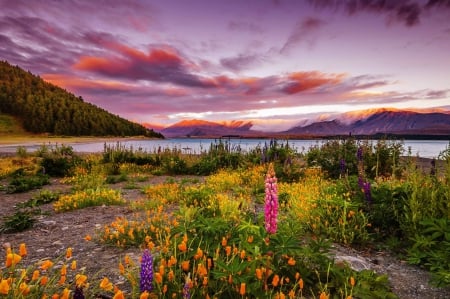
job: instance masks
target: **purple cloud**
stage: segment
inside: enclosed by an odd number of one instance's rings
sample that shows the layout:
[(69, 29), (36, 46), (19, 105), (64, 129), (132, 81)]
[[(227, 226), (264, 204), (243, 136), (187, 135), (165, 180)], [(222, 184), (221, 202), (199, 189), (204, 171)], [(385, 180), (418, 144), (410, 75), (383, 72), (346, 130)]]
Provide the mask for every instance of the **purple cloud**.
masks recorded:
[(280, 50), (280, 53), (284, 54), (292, 47), (297, 44), (304, 42), (308, 42), (311, 46), (315, 40), (315, 36), (314, 35), (317, 30), (325, 24), (325, 22), (317, 18), (309, 17), (300, 22), (298, 22), (285, 43)]

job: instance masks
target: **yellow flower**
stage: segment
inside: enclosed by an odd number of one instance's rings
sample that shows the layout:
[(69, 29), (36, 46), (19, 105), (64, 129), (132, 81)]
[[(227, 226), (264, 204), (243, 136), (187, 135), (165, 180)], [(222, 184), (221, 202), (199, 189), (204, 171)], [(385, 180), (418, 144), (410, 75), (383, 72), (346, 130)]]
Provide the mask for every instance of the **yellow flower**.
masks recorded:
[(78, 274), (75, 276), (76, 282), (76, 284), (78, 287), (83, 286), (87, 279), (87, 276), (82, 274)]
[(70, 292), (68, 288), (66, 288), (62, 291), (60, 299), (67, 299), (71, 298), (69, 296)]
[(178, 245), (178, 249), (182, 252), (185, 252), (187, 250), (187, 246), (185, 242), (184, 241), (182, 242)]
[(276, 274), (275, 274), (272, 281), (272, 285), (275, 287), (278, 286), (279, 280), (280, 280), (278, 275)]
[(19, 290), (22, 295), (26, 296), (30, 291), (30, 287), (24, 282), (22, 282), (19, 287)]
[(353, 287), (355, 284), (355, 280), (353, 276), (351, 277), (350, 278), (350, 285)]
[(115, 294), (113, 298), (114, 299), (125, 299), (123, 292), (120, 290), (118, 290)]
[(90, 235), (87, 235), (83, 238), (87, 241), (91, 241), (91, 239), (92, 239)]
[(70, 247), (68, 247), (66, 251), (66, 258), (69, 259), (72, 257), (72, 248)]
[(186, 272), (189, 271), (190, 266), (189, 265), (189, 261), (187, 260), (188, 261), (184, 261), (181, 263), (182, 269), (182, 270)]
[(45, 285), (46, 285), (48, 281), (48, 277), (46, 276), (42, 276), (40, 281), (40, 285), (44, 286)]
[(19, 255), (22, 256), (22, 257), (27, 255), (26, 243), (25, 245), (25, 243), (21, 243), (19, 246)]
[(14, 266), (15, 265), (21, 261), (22, 257), (20, 255), (13, 253), (8, 253), (6, 259), (6, 267)]
[(149, 293), (147, 291), (143, 292), (140, 296), (140, 299), (148, 299), (149, 297)]
[(58, 282), (59, 285), (63, 285), (64, 284), (66, 280), (66, 276), (65, 275), (61, 275), (61, 276)]
[(112, 284), (107, 277), (104, 277), (102, 281), (100, 283), (100, 288), (105, 289), (103, 290), (109, 291), (113, 290), (113, 286)]
[(49, 260), (45, 260), (41, 265), (40, 268), (43, 270), (48, 270), (49, 268), (53, 266), (53, 262)]
[(119, 263), (119, 271), (121, 275), (122, 273), (122, 276), (125, 272), (125, 268), (123, 264), (121, 263)]
[(38, 279), (40, 275), (40, 274), (39, 270), (35, 270), (33, 273), (31, 280), (33, 281)]
[(10, 286), (8, 282), (8, 280), (4, 279), (3, 278), (0, 282), (0, 294), (8, 295), (6, 294), (8, 294), (10, 290)]
[(76, 270), (77, 266), (77, 262), (75, 261), (76, 260), (72, 261), (71, 265), (71, 269), (74, 270)]
[(239, 294), (242, 296), (244, 296), (246, 292), (246, 285), (245, 283), (241, 283), (240, 288)]
[(291, 256), (288, 261), (288, 265), (293, 266), (296, 264), (295, 258), (294, 260)]
[(324, 292), (323, 291), (320, 295), (319, 299), (327, 299), (330, 297)]

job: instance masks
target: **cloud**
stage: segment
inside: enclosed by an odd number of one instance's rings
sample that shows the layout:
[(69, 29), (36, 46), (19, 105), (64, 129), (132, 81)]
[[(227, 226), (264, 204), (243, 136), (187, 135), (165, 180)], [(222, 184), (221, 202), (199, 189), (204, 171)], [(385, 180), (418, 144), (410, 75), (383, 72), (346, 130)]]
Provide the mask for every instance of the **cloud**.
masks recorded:
[(294, 94), (302, 92), (314, 90), (316, 91), (320, 88), (324, 88), (335, 85), (339, 84), (345, 76), (345, 74), (341, 74), (329, 75), (321, 73), (317, 71), (311, 72), (298, 72), (289, 74), (286, 79), (287, 83), (283, 85), (281, 89), (284, 93), (289, 94)]
[(388, 20), (394, 20), (404, 24), (409, 27), (414, 26), (419, 24), (425, 10), (435, 8), (446, 9), (450, 9), (450, 1), (446, 0), (428, 0), (427, 4), (422, 1), (412, 0), (354, 0), (348, 1), (340, 0), (308, 0), (312, 5), (319, 9), (330, 9), (337, 10), (343, 8), (350, 15), (358, 14), (362, 12), (367, 12), (375, 14), (385, 15)]
[(320, 28), (327, 23), (318, 18), (308, 17), (302, 21), (297, 23), (286, 41), (280, 50), (280, 53), (284, 54), (291, 48), (296, 45), (300, 43), (305, 42), (312, 46), (314, 43), (316, 38), (315, 34)]
[(189, 70), (196, 66), (184, 58), (174, 49), (170, 47), (150, 49), (148, 53), (143, 52), (121, 44), (114, 44), (109, 47), (116, 50), (118, 55), (106, 57), (93, 57), (87, 56), (81, 57), (79, 61), (73, 65), (73, 69), (87, 71), (108, 77), (135, 80), (146, 80), (155, 82), (170, 83), (183, 86), (207, 88), (214, 87), (214, 83), (210, 80), (193, 74)]
[(239, 71), (245, 69), (247, 69), (253, 65), (259, 62), (259, 56), (255, 54), (239, 54), (238, 56), (232, 57), (224, 58), (220, 60), (220, 64), (224, 67), (225, 67), (233, 71)]

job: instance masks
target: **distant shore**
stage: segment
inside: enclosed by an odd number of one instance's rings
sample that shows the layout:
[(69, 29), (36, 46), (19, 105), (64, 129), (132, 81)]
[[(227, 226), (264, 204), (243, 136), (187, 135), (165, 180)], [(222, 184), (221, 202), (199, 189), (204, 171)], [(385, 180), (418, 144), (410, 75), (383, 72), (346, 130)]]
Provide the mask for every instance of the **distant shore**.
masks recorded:
[(82, 143), (112, 142), (117, 142), (139, 140), (147, 140), (151, 138), (141, 136), (125, 137), (62, 137), (38, 136), (34, 137), (20, 136), (0, 136), (0, 149), (7, 147), (32, 146), (36, 146), (52, 144), (62, 144), (66, 145)]

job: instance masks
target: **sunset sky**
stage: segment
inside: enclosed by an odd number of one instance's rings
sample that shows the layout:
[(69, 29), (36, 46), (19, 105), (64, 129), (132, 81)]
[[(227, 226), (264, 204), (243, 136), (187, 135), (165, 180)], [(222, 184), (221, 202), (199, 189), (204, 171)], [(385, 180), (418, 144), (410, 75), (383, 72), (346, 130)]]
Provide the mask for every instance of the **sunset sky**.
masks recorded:
[(215, 121), (252, 120), (255, 129), (278, 130), (289, 128), (305, 119), (332, 116), (336, 113), (380, 107), (407, 108), (442, 108), (450, 111), (450, 0), (245, 0), (160, 0), (44, 1), (0, 0), (0, 59), (22, 67), (104, 109), (136, 122), (169, 125), (185, 119), (199, 119)]

